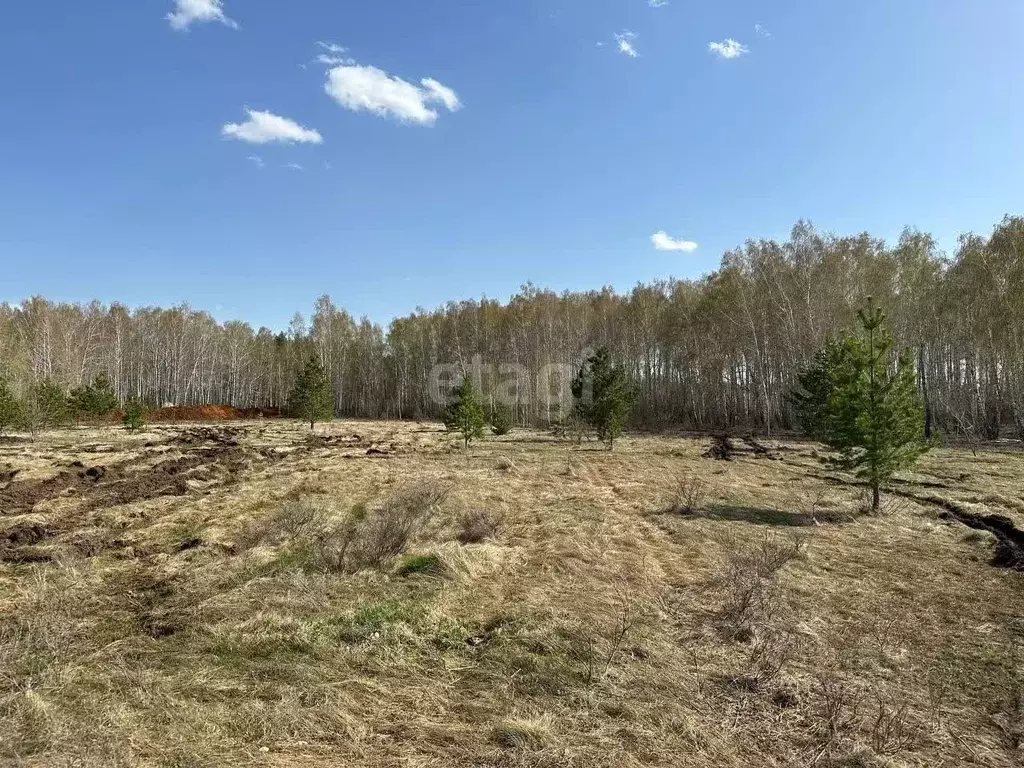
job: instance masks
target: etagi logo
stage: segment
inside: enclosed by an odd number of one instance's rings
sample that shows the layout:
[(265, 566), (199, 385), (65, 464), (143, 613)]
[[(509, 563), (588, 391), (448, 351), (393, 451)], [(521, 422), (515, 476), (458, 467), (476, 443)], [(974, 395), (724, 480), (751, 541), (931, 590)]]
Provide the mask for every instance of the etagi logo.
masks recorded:
[[(558, 412), (565, 415), (571, 410), (574, 400), (571, 385), (580, 368), (567, 362), (546, 364), (533, 376), (527, 366), (520, 363), (485, 363), (480, 355), (474, 355), (469, 363), (443, 363), (431, 368), (428, 381), (429, 397), (434, 404), (444, 407), (451, 404), (453, 391), (467, 375), (478, 392), (483, 393), (486, 399), (497, 405), (512, 407), (535, 403), (543, 404), (548, 412)], [(580, 395), (585, 402), (593, 397), (589, 382), (585, 380)], [(592, 350), (587, 349), (581, 354), (584, 361), (590, 357)]]

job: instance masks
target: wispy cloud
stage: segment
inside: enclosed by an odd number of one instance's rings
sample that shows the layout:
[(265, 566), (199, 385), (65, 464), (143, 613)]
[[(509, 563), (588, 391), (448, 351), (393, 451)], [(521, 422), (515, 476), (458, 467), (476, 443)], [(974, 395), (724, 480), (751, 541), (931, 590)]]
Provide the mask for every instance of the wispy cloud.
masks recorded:
[(355, 60), (349, 56), (343, 55), (348, 52), (348, 48), (332, 42), (317, 41), (316, 45), (324, 51), (317, 56), (316, 61), (321, 64), (330, 67), (334, 66), (354, 64)]
[(185, 31), (192, 23), (219, 22), (231, 28), (237, 29), (239, 25), (232, 19), (226, 16), (223, 9), (223, 0), (175, 0), (175, 10), (165, 16), (173, 29)]
[(754, 30), (757, 35), (763, 38), (768, 38), (772, 37), (772, 33), (765, 28), (762, 24), (758, 23), (759, 24), (755, 24)]
[(265, 167), (265, 163), (261, 156), (251, 155), (247, 157), (247, 160), (251, 161), (256, 167), (261, 169)]
[(356, 63), (354, 59), (349, 57), (325, 54), (319, 54), (316, 59), (317, 63), (330, 67), (355, 64)]
[(453, 112), (460, 109), (462, 105), (455, 91), (432, 78), (425, 78), (420, 81), (422, 85), (430, 95), (428, 100), (439, 102), (444, 105), (446, 109)]
[(332, 42), (317, 41), (316, 45), (330, 53), (335, 54), (341, 54), (347, 52), (347, 48)]
[(648, 0), (648, 6), (654, 8), (658, 8), (663, 7), (669, 4), (669, 0)]
[(674, 239), (668, 235), (664, 230), (651, 235), (650, 239), (655, 249), (659, 251), (673, 251), (691, 253), (695, 251), (698, 247), (698, 243), (679, 239)]
[(285, 165), (286, 168), (291, 170), (300, 171), (304, 170), (304, 166), (294, 162), (290, 162)]
[(749, 49), (737, 41), (730, 38), (720, 42), (710, 42), (708, 48), (711, 53), (723, 59), (730, 60), (738, 58), (750, 52)]
[(354, 111), (366, 111), (381, 117), (393, 117), (401, 121), (432, 126), (438, 117), (438, 112), (430, 106), (438, 103), (453, 112), (461, 108), (462, 104), (454, 90), (431, 78), (421, 79), (421, 87), (372, 66), (351, 64), (334, 67), (329, 71), (325, 90), (341, 107)]
[(319, 144), (323, 142), (321, 134), (315, 130), (306, 128), (290, 119), (276, 115), (268, 111), (258, 111), (245, 108), (249, 119), (243, 123), (230, 123), (222, 126), (222, 136), (255, 144), (264, 144), (273, 142), (290, 143), (308, 143)]
[(619, 52), (636, 59), (639, 55), (634, 46), (632, 41), (636, 39), (637, 35), (629, 30), (613, 35), (618, 47)]

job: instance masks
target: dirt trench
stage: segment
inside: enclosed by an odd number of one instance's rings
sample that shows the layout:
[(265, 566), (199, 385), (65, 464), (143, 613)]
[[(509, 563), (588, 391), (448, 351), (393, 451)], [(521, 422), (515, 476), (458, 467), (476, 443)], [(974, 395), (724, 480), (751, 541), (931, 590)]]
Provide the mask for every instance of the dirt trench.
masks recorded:
[(906, 490), (892, 489), (891, 493), (920, 503), (934, 505), (942, 509), (938, 516), (940, 520), (954, 521), (972, 529), (991, 533), (996, 539), (995, 549), (991, 564), (996, 567), (1005, 568), (1024, 572), (1024, 532), (1007, 516), (996, 514), (981, 514), (970, 511), (956, 501), (935, 495), (920, 495)]

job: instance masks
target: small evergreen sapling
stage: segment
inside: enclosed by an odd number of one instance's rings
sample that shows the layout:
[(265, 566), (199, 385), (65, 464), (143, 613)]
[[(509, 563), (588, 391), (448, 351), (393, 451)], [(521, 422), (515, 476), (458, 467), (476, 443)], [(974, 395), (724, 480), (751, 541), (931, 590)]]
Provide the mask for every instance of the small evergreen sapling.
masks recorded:
[[(879, 511), (881, 490), (897, 472), (910, 466), (933, 445), (923, 439), (924, 413), (913, 363), (906, 354), (896, 356), (893, 351), (893, 338), (885, 323), (884, 313), (869, 298), (867, 307), (858, 312), (861, 328), (857, 334), (844, 337), (835, 349), (826, 350), (826, 362), (813, 377), (815, 394), (805, 399), (811, 434), (823, 440), (837, 455), (826, 460), (834, 467), (851, 472), (866, 482), (872, 492), (872, 512)], [(809, 395), (813, 389), (801, 380)]]
[(509, 434), (512, 428), (512, 422), (511, 415), (508, 409), (503, 406), (496, 406), (492, 411), (490, 421), (492, 433), (497, 436), (501, 436)]
[(449, 431), (460, 433), (467, 449), (472, 440), (483, 436), (485, 421), (483, 408), (471, 378), (467, 375), (453, 393), (454, 400), (445, 413), (444, 424)]
[(126, 430), (130, 435), (145, 429), (145, 424), (144, 420), (145, 414), (145, 409), (142, 403), (133, 397), (125, 403), (124, 412), (122, 422)]
[(839, 340), (829, 339), (810, 364), (803, 368), (797, 375), (797, 383), (787, 399), (796, 412), (797, 420), (804, 433), (819, 440), (824, 440), (828, 430), (829, 401), (836, 386), (836, 379), (845, 354), (845, 345)]
[(70, 420), (70, 407), (64, 388), (53, 380), (47, 379), (41, 379), (30, 386), (26, 397), (21, 406), (22, 420), (25, 426), (33, 435), (40, 431), (65, 425)]
[(0, 435), (6, 430), (18, 426), (22, 421), (22, 414), (20, 404), (10, 389), (8, 381), (5, 377), (0, 376)]
[(94, 378), (92, 382), (83, 387), (72, 391), (69, 398), (72, 408), (76, 414), (87, 416), (102, 416), (116, 409), (118, 405), (118, 401), (114, 386), (106, 374), (101, 373)]
[(319, 360), (315, 356), (310, 358), (296, 380), (289, 402), (290, 411), (293, 416), (309, 423), (312, 431), (317, 421), (330, 421), (334, 415), (333, 391), (330, 379)]
[(627, 380), (624, 366), (612, 362), (609, 350), (602, 346), (584, 363), (571, 385), (571, 389), (574, 399), (574, 409), (579, 418), (592, 427), (600, 440), (607, 443), (609, 451), (613, 449), (615, 438), (620, 435), (633, 403), (633, 392)]

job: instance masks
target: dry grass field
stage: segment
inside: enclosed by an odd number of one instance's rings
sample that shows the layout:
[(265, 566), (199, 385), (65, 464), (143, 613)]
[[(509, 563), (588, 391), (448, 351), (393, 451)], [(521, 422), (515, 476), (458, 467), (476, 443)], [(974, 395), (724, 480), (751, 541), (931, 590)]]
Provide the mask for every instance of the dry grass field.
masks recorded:
[(310, 431), (284, 420), (217, 425), (162, 425), (132, 437), (114, 428), (57, 431), (35, 439), (0, 438), (0, 764), (16, 766), (406, 766), (691, 766), (703, 768), (790, 766), (1015, 766), (1024, 756), (1024, 574), (1008, 567), (1020, 553), (1014, 542), (968, 517), (995, 514), (1024, 527), (1024, 452), (936, 449), (899, 482), (881, 517), (863, 515), (861, 488), (821, 467), (814, 444), (790, 441), (735, 442), (739, 452), (728, 461), (705, 457), (710, 438), (628, 436), (611, 452), (524, 430), (474, 443), (467, 453), (435, 424), (341, 421)]

